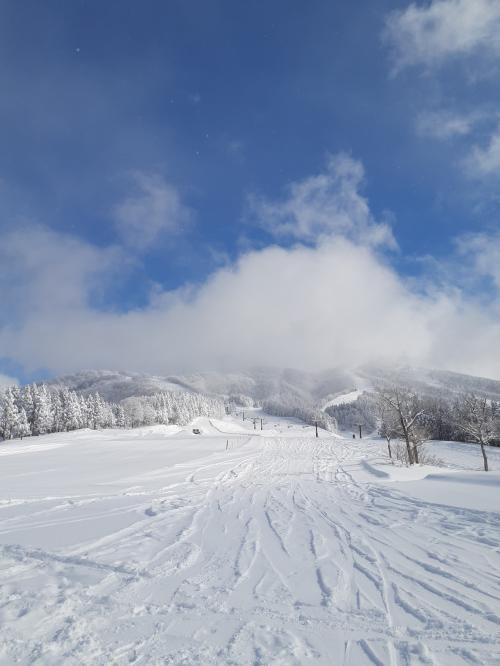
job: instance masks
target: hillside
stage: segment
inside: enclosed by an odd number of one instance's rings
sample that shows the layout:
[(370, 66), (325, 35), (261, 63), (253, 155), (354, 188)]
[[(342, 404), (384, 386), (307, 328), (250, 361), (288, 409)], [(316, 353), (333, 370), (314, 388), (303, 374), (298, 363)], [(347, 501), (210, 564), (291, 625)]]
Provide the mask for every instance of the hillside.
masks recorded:
[(166, 391), (190, 390), (185, 386), (181, 386), (167, 378), (149, 375), (106, 370), (90, 370), (62, 376), (46, 382), (50, 386), (56, 388), (66, 387), (84, 395), (88, 395), (97, 392), (107, 401), (116, 402), (132, 396), (152, 395), (159, 392)]
[(162, 391), (180, 390), (219, 396), (246, 395), (257, 401), (278, 397), (284, 401), (300, 403), (313, 406), (322, 406), (340, 396), (358, 390), (365, 390), (377, 385), (396, 380), (414, 388), (423, 395), (434, 396), (452, 396), (461, 392), (472, 392), (500, 401), (500, 381), (427, 368), (365, 366), (353, 369), (336, 368), (317, 373), (309, 373), (292, 369), (258, 368), (237, 372), (205, 372), (183, 375), (153, 376), (143, 374), (101, 370), (87, 371), (61, 377), (48, 382), (53, 386), (66, 386), (85, 395), (98, 391), (105, 400), (116, 402), (131, 396), (150, 395)]

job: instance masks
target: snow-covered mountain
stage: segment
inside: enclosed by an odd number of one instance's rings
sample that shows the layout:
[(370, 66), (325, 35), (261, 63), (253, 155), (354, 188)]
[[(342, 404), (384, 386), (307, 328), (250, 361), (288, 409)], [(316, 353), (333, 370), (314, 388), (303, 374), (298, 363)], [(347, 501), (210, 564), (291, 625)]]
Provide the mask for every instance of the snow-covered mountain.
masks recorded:
[(274, 397), (310, 405), (323, 405), (339, 396), (358, 390), (362, 391), (381, 384), (396, 380), (414, 388), (424, 395), (451, 397), (455, 394), (471, 391), (495, 400), (500, 400), (500, 381), (493, 380), (446, 371), (411, 367), (385, 368), (378, 366), (365, 366), (353, 369), (337, 368), (315, 373), (291, 369), (255, 368), (238, 372), (204, 372), (181, 375), (158, 376), (107, 370), (92, 370), (64, 376), (48, 382), (53, 386), (66, 386), (85, 395), (98, 391), (105, 400), (118, 401), (134, 395), (151, 395), (158, 392), (179, 390), (218, 396), (244, 395), (260, 401)]
[(180, 390), (188, 391), (189, 389), (164, 377), (143, 374), (104, 370), (88, 370), (69, 375), (61, 376), (46, 383), (50, 386), (56, 388), (66, 387), (84, 395), (88, 395), (97, 392), (108, 401), (117, 402), (129, 397), (136, 396), (152, 395), (159, 392)]
[(334, 370), (323, 373), (307, 373), (291, 369), (255, 368), (247, 371), (229, 373), (213, 372), (204, 372), (181, 375), (158, 376), (109, 370), (90, 370), (60, 377), (48, 382), (50, 386), (59, 387), (65, 386), (84, 395), (98, 391), (106, 400), (117, 401), (136, 395), (150, 395), (162, 391), (180, 390), (211, 395), (245, 395), (257, 400), (263, 400), (275, 396), (281, 396), (307, 403), (318, 403), (327, 395), (340, 393), (349, 388), (357, 385), (357, 378), (351, 373), (341, 370)]
[(449, 371), (418, 367), (401, 366), (396, 368), (383, 368), (379, 366), (366, 366), (357, 372), (371, 385), (378, 385), (395, 381), (400, 384), (409, 386), (423, 395), (430, 396), (440, 396), (444, 397), (456, 394), (471, 392), (498, 401), (500, 397), (500, 381), (471, 375), (467, 375)]

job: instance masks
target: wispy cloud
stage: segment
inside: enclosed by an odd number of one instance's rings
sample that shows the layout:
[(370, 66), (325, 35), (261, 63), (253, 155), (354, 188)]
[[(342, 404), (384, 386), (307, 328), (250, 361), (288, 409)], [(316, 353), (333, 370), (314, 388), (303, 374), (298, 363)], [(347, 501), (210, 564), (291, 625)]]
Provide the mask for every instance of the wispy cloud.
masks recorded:
[(6, 387), (17, 385), (19, 383), (17, 379), (13, 377), (4, 374), (0, 374), (0, 391)]
[(376, 245), (385, 244), (395, 247), (395, 242), (390, 227), (386, 224), (377, 222), (371, 213), (367, 200), (361, 193), (364, 177), (364, 169), (362, 163), (345, 153), (328, 156), (325, 170), (318, 174), (290, 184), (286, 189), (286, 195), (280, 200), (270, 200), (253, 195), (249, 200), (250, 213), (255, 221), (275, 237), (288, 237), (303, 241), (313, 242), (324, 236), (342, 235), (364, 243)]
[(28, 318), (39, 315), (58, 318), (60, 314), (80, 310), (90, 305), (91, 300), (98, 300), (108, 281), (115, 279), (118, 273), (125, 276), (129, 258), (117, 247), (102, 248), (83, 241), (71, 235), (54, 231), (40, 225), (27, 224), (3, 233), (0, 248), (0, 323), (14, 329)]
[(500, 179), (500, 125), (490, 137), (485, 145), (474, 145), (469, 154), (463, 162), (465, 172), (471, 177), (476, 179), (485, 177), (497, 179)]
[(459, 255), (467, 260), (470, 274), (476, 278), (489, 278), (495, 286), (498, 296), (498, 303), (500, 306), (500, 232), (494, 233), (478, 233), (466, 234), (457, 239), (456, 244)]
[(418, 135), (444, 140), (468, 135), (472, 131), (477, 118), (470, 114), (461, 114), (444, 110), (437, 110), (435, 111), (426, 111), (419, 114), (416, 120), (416, 127)]
[(182, 202), (179, 193), (175, 187), (156, 174), (135, 173), (133, 179), (133, 192), (113, 208), (113, 214), (117, 231), (124, 244), (139, 251), (148, 250), (163, 237), (178, 234), (188, 228), (193, 218), (193, 211)]
[(433, 0), (429, 3), (421, 4), (412, 3), (405, 9), (391, 12), (386, 19), (384, 38), (391, 48), (395, 73), (408, 66), (420, 65), (431, 67), (443, 64), (453, 58), (479, 53), (497, 56), (500, 52), (500, 3), (496, 0)]
[[(432, 0), (425, 4), (411, 4), (404, 9), (391, 12), (386, 19), (383, 37), (391, 49), (394, 73), (411, 66), (418, 66), (433, 76), (433, 81), (443, 82), (441, 66), (452, 61), (460, 61), (462, 74), (468, 73), (469, 82), (480, 76), (487, 58), (490, 63), (497, 63), (500, 55), (500, 0)], [(500, 130), (496, 108), (483, 94), (478, 100), (469, 94), (466, 104), (457, 101), (454, 108), (421, 111), (416, 118), (416, 130), (419, 135), (447, 141), (459, 140), (455, 162), (465, 176), (471, 179), (495, 182), (500, 177)]]

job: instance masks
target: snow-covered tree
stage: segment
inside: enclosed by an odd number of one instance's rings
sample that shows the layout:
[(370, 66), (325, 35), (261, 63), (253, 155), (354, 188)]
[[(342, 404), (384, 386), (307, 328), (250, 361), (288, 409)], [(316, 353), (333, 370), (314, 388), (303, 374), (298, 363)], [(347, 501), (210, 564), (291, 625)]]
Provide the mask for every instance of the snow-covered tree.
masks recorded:
[(294, 397), (288, 398), (281, 396), (263, 401), (262, 406), (264, 411), (275, 416), (294, 417), (299, 419), (310, 425), (315, 425), (329, 431), (335, 431), (337, 428), (337, 423), (334, 417), (322, 411), (320, 408), (301, 403)]
[(425, 427), (431, 439), (442, 440), (451, 440), (459, 438), (460, 434), (455, 425), (452, 410), (452, 404), (450, 399), (447, 400), (441, 397), (426, 397), (421, 400), (424, 406), (424, 413), (421, 418), (421, 422)]
[(73, 430), (82, 427), (82, 415), (80, 402), (76, 394), (67, 388), (63, 388), (60, 393), (60, 397), (62, 409), (61, 414), (61, 420), (60, 424), (62, 429), (66, 431)]
[(0, 434), (5, 439), (10, 439), (17, 436), (18, 428), (19, 430), (21, 416), (15, 400), (15, 391), (13, 387), (9, 387), (5, 391), (2, 397), (2, 401), (0, 413)]
[(497, 406), (485, 397), (479, 397), (472, 393), (460, 396), (455, 406), (455, 412), (457, 425), (460, 430), (465, 434), (466, 438), (480, 445), (483, 458), (484, 470), (488, 471), (488, 461), (485, 447), (491, 444), (499, 435), (498, 429), (497, 412)]
[(40, 435), (48, 433), (54, 429), (54, 420), (51, 396), (44, 384), (40, 387), (33, 385), (32, 389), (33, 407), (33, 413), (31, 429), (33, 435)]
[(27, 384), (22, 390), (21, 395), (21, 407), (24, 409), (30, 429), (31, 430), (33, 426), (34, 410), (34, 404), (32, 386)]
[(83, 396), (77, 396), (79, 402), (80, 418), (80, 428), (87, 428), (91, 427), (90, 421), (90, 417), (88, 400)]
[(126, 422), (129, 427), (138, 427), (143, 424), (143, 418), (144, 412), (142, 400), (137, 395), (124, 399), (121, 404), (125, 414)]
[(373, 432), (376, 427), (376, 418), (374, 413), (373, 400), (369, 400), (364, 396), (360, 396), (357, 400), (347, 403), (341, 403), (337, 405), (331, 405), (325, 408), (325, 412), (335, 419), (340, 430), (356, 432), (360, 424), (364, 432)]
[(254, 406), (254, 401), (251, 397), (244, 394), (231, 394), (229, 397), (229, 403), (231, 403), (238, 407), (250, 408)]
[(125, 413), (124, 409), (122, 405), (118, 404), (119, 405), (116, 405), (114, 410), (116, 427), (121, 428), (125, 428), (126, 426), (126, 420)]
[(419, 449), (426, 437), (422, 422), (422, 418), (425, 412), (421, 399), (415, 392), (406, 387), (395, 385), (377, 389), (378, 401), (385, 405), (390, 415), (391, 431), (394, 426), (394, 434), (405, 442), (408, 460), (409, 464), (419, 463)]
[(102, 427), (104, 419), (104, 407), (102, 399), (98, 392), (89, 396), (87, 400), (88, 407), (89, 421), (89, 426), (94, 429), (98, 429)]
[(175, 423), (181, 425), (185, 425), (198, 416), (204, 416), (220, 418), (225, 414), (225, 403), (220, 399), (192, 393), (177, 391), (179, 392), (165, 392), (156, 394), (152, 396), (135, 396), (124, 399), (121, 403), (124, 413), (124, 419), (126, 424), (131, 427), (137, 427), (142, 425), (163, 424)]
[(22, 438), (31, 434), (31, 430), (28, 421), (25, 409), (21, 407), (19, 411), (19, 417), (17, 425), (15, 428), (15, 437), (19, 437)]
[(64, 430), (63, 423), (63, 407), (59, 391), (51, 393), (51, 413), (52, 419), (51, 432), (59, 432)]
[(385, 400), (381, 399), (378, 402), (378, 434), (386, 440), (389, 458), (392, 460), (392, 453), (391, 444), (392, 440), (398, 437), (398, 429), (397, 416), (393, 408), (390, 407)]

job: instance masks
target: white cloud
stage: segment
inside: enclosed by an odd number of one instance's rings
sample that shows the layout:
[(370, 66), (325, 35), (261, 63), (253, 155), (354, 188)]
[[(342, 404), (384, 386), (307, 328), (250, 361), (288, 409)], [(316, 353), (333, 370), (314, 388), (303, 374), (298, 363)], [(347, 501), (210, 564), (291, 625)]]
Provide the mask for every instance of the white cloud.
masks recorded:
[(482, 52), (496, 56), (500, 53), (500, 2), (496, 0), (433, 0), (429, 3), (419, 4), (412, 3), (406, 9), (393, 11), (387, 17), (384, 36), (386, 40), (392, 47), (395, 71), (414, 65), (435, 66), (443, 63), (454, 57), (474, 54)]
[(113, 211), (116, 228), (121, 238), (126, 245), (134, 249), (141, 251), (149, 249), (164, 235), (178, 234), (189, 226), (192, 218), (192, 211), (182, 203), (180, 196), (175, 188), (158, 175), (136, 173), (134, 177), (134, 184), (136, 191), (119, 204), (114, 207)]
[(27, 316), (42, 312), (43, 316), (80, 310), (87, 306), (92, 296), (98, 298), (108, 279), (127, 270), (128, 260), (121, 251), (115, 248), (100, 248), (84, 242), (70, 235), (56, 232), (39, 225), (27, 224), (3, 234), (0, 247), (0, 322), (12, 327)]
[(367, 200), (360, 193), (364, 178), (363, 164), (344, 153), (328, 157), (325, 171), (321, 173), (290, 184), (287, 188), (287, 196), (280, 201), (271, 201), (254, 196), (249, 200), (251, 215), (275, 237), (288, 237), (307, 242), (316, 241), (323, 236), (342, 235), (369, 244), (379, 244), (396, 245), (390, 227), (384, 223), (377, 223), (370, 211)]
[(473, 277), (478, 278), (485, 277), (490, 278), (500, 294), (500, 231), (494, 234), (484, 233), (468, 234), (457, 239), (457, 248), (460, 255), (468, 260), (471, 265), (471, 273)]
[(481, 146), (477, 145), (473, 146), (469, 154), (463, 163), (466, 173), (473, 178), (478, 178), (489, 177), (500, 178), (500, 125), (495, 132), (490, 137), (486, 146)]
[(96, 312), (84, 306), (53, 317), (44, 312), (27, 316), (20, 330), (0, 336), (2, 347), (11, 355), (30, 366), (45, 365), (58, 371), (84, 367), (114, 367), (157, 372), (228, 365), (268, 364), (319, 368), (346, 362), (357, 363), (376, 357), (407, 355), (414, 360), (428, 354), (432, 340), (427, 314), (430, 304), (411, 294), (400, 281), (368, 248), (360, 247), (345, 239), (337, 239), (313, 248), (298, 247), (290, 249), (271, 247), (244, 255), (234, 267), (217, 271), (201, 288), (158, 294), (148, 308), (121, 315)]
[[(0, 345), (4, 354), (33, 369), (43, 366), (59, 373), (84, 368), (109, 367), (159, 373), (196, 369), (239, 368), (255, 364), (320, 369), (344, 364), (355, 365), (374, 360), (400, 360), (500, 377), (500, 361), (490, 351), (500, 338), (500, 324), (491, 314), (450, 286), (421, 293), (414, 291), (371, 247), (338, 237), (325, 239), (315, 247), (296, 246), (290, 249), (274, 246), (244, 254), (235, 265), (217, 270), (203, 285), (170, 292), (157, 292), (147, 307), (123, 313), (97, 311), (90, 306), (86, 291), (93, 280), (81, 279), (75, 288), (76, 306), (67, 299), (59, 299), (55, 311), (48, 307), (26, 311), (16, 327), (4, 326), (0, 331)], [(41, 258), (30, 282), (26, 282), (18, 294), (33, 303), (40, 295), (36, 282), (39, 274), (46, 285), (55, 284), (51, 272), (59, 273), (57, 267)], [(87, 262), (89, 247), (76, 243), (72, 248), (75, 264), (91, 271), (103, 272), (93, 261)], [(57, 246), (67, 251), (67, 237)]]
[(13, 386), (17, 386), (19, 383), (17, 379), (10, 376), (4, 374), (0, 374), (0, 391), (1, 391), (7, 387)]
[[(404, 361), (500, 378), (500, 358), (491, 353), (500, 338), (500, 301), (483, 305), (460, 289), (460, 283), (451, 272), (438, 283), (429, 279), (428, 287), (418, 289), (395, 271), (373, 243), (366, 241), (378, 226), (358, 188), (363, 176), (361, 165), (346, 157), (330, 162), (326, 173), (290, 186), (288, 199), (280, 204), (266, 204), (276, 225), (291, 224), (294, 237), (312, 238), (316, 223), (310, 216), (312, 209), (319, 213), (321, 234), (313, 244), (285, 248), (277, 246), (245, 252), (234, 264), (217, 269), (201, 286), (186, 285), (178, 291), (155, 290), (147, 306), (122, 313), (95, 307), (96, 291), (120, 279), (126, 257), (116, 248), (97, 248), (73, 237), (35, 226), (5, 233), (0, 249), (0, 347), (3, 355), (25, 365), (27, 370), (46, 368), (56, 373), (86, 368), (113, 368), (158, 373), (216, 368), (241, 368), (255, 364), (317, 369), (375, 361)], [(489, 274), (500, 288), (500, 240), (495, 236), (478, 235), (460, 240), (456, 262), (477, 279)]]
[(453, 138), (459, 136), (466, 136), (471, 132), (476, 121), (476, 118), (469, 115), (463, 115), (443, 110), (422, 112), (417, 116), (416, 125), (417, 132), (421, 135), (443, 140)]
[[(411, 3), (406, 9), (393, 11), (386, 17), (384, 39), (392, 49), (393, 63), (395, 73), (408, 66), (421, 66), (430, 71), (454, 59), (461, 58), (473, 79), (485, 74), (486, 55), (495, 68), (500, 54), (500, 0), (433, 0), (424, 4)], [(433, 137), (441, 140), (467, 136), (468, 154), (464, 159), (457, 160), (466, 175), (473, 178), (498, 177), (500, 173), (500, 127), (492, 133), (491, 125), (499, 117), (485, 103), (471, 113), (441, 110), (419, 113), (415, 127), (420, 135)], [(489, 136), (486, 145), (480, 143), (479, 136), (488, 132)]]

